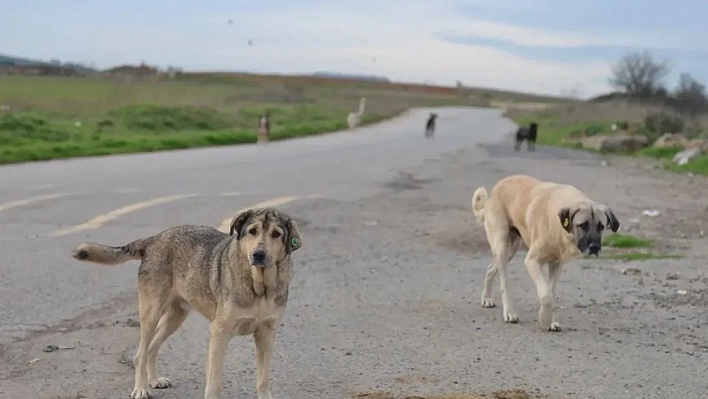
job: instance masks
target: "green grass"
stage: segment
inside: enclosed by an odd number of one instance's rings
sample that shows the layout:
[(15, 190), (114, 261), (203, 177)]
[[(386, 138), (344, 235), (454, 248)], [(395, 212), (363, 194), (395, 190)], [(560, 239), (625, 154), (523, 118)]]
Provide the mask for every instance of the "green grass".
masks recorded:
[(74, 157), (169, 150), (210, 146), (255, 143), (257, 119), (266, 110), (271, 114), (271, 140), (282, 140), (321, 134), (346, 129), (347, 114), (357, 109), (362, 95), (368, 99), (362, 125), (378, 122), (397, 115), (411, 107), (460, 106), (487, 106), (490, 100), (461, 96), (453, 89), (425, 88), (401, 85), (369, 84), (336, 80), (225, 74), (176, 79), (69, 78), (63, 77), (0, 76), (0, 105), (10, 105), (10, 111), (0, 111), (0, 164)]
[[(259, 106), (241, 108), (236, 115), (230, 115), (207, 108), (179, 107), (164, 107), (152, 105), (134, 105), (121, 108), (98, 117), (83, 119), (79, 127), (68, 118), (48, 117), (40, 113), (13, 113), (0, 116), (0, 163), (12, 163), (73, 157), (157, 151), (234, 144), (256, 143), (256, 131), (248, 126), (262, 110)], [(273, 141), (309, 136), (346, 129), (345, 116), (342, 112), (311, 105), (269, 107), (272, 116), (271, 137)], [(386, 116), (373, 114), (365, 116), (363, 125), (383, 120)]]
[(609, 259), (625, 261), (625, 262), (658, 259), (679, 259), (683, 257), (683, 256), (675, 254), (651, 253), (649, 252), (629, 252), (625, 253), (615, 253), (604, 256), (601, 258)]
[(641, 238), (617, 233), (613, 233), (603, 238), (602, 243), (605, 246), (617, 248), (647, 248), (653, 246), (653, 242), (651, 239)]
[(654, 246), (654, 240), (616, 233), (613, 233), (603, 238), (603, 246), (608, 247), (608, 251), (599, 258), (604, 259), (609, 259), (625, 261), (625, 262), (655, 259), (668, 259), (681, 258), (681, 255), (652, 252), (648, 249)]

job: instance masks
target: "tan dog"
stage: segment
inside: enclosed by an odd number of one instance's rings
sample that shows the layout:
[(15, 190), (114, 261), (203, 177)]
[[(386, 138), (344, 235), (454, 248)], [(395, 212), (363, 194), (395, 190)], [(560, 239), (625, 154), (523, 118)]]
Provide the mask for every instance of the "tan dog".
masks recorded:
[[(539, 323), (542, 328), (552, 331), (560, 331), (561, 327), (552, 316), (553, 300), (563, 264), (581, 254), (599, 254), (603, 232), (607, 226), (615, 233), (621, 225), (610, 208), (590, 199), (574, 186), (541, 181), (532, 177), (523, 175), (513, 175), (500, 180), (488, 195), (484, 187), (477, 188), (472, 199), (472, 209), (478, 221), (483, 223), (494, 261), (487, 268), (481, 303), (483, 307), (490, 308), (495, 306), (491, 298), (492, 282), (498, 272), (500, 279), (500, 288), (502, 300), (504, 321), (510, 323), (519, 322), (508, 289), (506, 266), (524, 242), (529, 250), (524, 262), (536, 287), (540, 302)], [(542, 272), (545, 265), (548, 269), (548, 277)]]
[(140, 344), (134, 359), (135, 371), (135, 385), (130, 397), (134, 399), (147, 399), (151, 397), (150, 388), (168, 388), (172, 381), (157, 375), (156, 360), (161, 344), (184, 322), (191, 306), (210, 321), (210, 338), (207, 361), (205, 399), (221, 398), (224, 357), (231, 336), (253, 334), (256, 347), (257, 363), (257, 390), (259, 399), (272, 399), (269, 386), (269, 369), (277, 327), (286, 307), (291, 276), (291, 253), (301, 247), (301, 239), (296, 222), (271, 207), (240, 212), (232, 221), (229, 235), (211, 227), (189, 225), (170, 228), (150, 237), (139, 239), (121, 247), (115, 247), (85, 242), (74, 249), (72, 256), (80, 260), (112, 265), (132, 260), (141, 260), (138, 275), (140, 330)]

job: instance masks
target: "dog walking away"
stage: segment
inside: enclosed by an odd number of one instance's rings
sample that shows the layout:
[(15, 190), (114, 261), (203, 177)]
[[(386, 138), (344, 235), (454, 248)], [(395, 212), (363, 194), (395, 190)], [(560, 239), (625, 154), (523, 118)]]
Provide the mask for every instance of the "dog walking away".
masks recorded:
[(437, 114), (432, 112), (427, 120), (426, 125), (425, 136), (426, 138), (433, 137), (435, 132), (435, 124), (437, 116)]
[(207, 359), (205, 399), (221, 398), (224, 357), (231, 336), (253, 334), (256, 348), (257, 393), (259, 399), (272, 399), (269, 384), (269, 371), (277, 327), (286, 307), (291, 276), (291, 254), (302, 245), (296, 221), (271, 207), (243, 211), (232, 219), (229, 235), (209, 226), (186, 225), (169, 228), (153, 236), (136, 240), (119, 248), (95, 243), (83, 243), (74, 249), (72, 255), (76, 259), (109, 265), (114, 265), (133, 260), (141, 260), (138, 272), (140, 335), (139, 347), (134, 359), (135, 371), (135, 385), (130, 397), (134, 399), (151, 399), (151, 388), (168, 388), (172, 384), (170, 380), (159, 376), (156, 369), (158, 352), (162, 344), (185, 320), (191, 307), (209, 320), (209, 345)]
[(522, 143), (525, 139), (527, 142), (527, 151), (535, 151), (535, 145), (537, 137), (538, 124), (534, 122), (530, 123), (528, 128), (526, 127), (519, 127), (516, 133), (515, 138), (515, 151), (519, 151)]
[[(507, 265), (519, 249), (523, 242), (529, 250), (524, 262), (528, 272), (536, 287), (540, 305), (538, 320), (541, 328), (552, 331), (560, 331), (560, 325), (553, 316), (553, 301), (561, 272), (565, 263), (582, 254), (598, 256), (601, 249), (602, 234), (607, 228), (616, 233), (621, 225), (610, 208), (589, 198), (575, 186), (543, 181), (524, 175), (513, 175), (500, 180), (488, 195), (484, 187), (477, 188), (472, 197), (472, 210), (478, 221), (483, 223), (493, 259), (487, 270), (481, 300), (482, 307), (491, 308), (495, 306), (491, 296), (493, 279), (499, 273), (504, 322), (511, 323), (519, 322), (511, 298), (507, 273)], [(545, 268), (548, 272), (547, 276), (543, 273)]]

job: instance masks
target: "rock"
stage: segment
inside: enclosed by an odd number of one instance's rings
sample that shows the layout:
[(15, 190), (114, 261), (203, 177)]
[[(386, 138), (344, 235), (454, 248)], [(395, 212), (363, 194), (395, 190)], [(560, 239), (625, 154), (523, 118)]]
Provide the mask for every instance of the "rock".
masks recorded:
[(641, 270), (637, 268), (630, 267), (622, 270), (622, 274), (627, 275), (637, 275), (641, 274)]
[(683, 165), (688, 163), (692, 159), (700, 155), (701, 155), (701, 148), (690, 148), (683, 151), (678, 152), (673, 158), (673, 162), (677, 163), (679, 165)]
[(657, 148), (685, 148), (689, 141), (681, 134), (665, 133), (660, 137), (653, 143), (652, 147)]
[(596, 136), (583, 137), (580, 141), (584, 149), (600, 150), (602, 142), (611, 136), (605, 135), (594, 135)]
[(708, 154), (708, 141), (704, 139), (693, 139), (689, 141), (688, 141), (684, 148), (687, 149), (691, 149), (695, 148), (700, 149), (702, 155), (703, 154)]
[(627, 136), (611, 136), (602, 141), (600, 145), (600, 151), (605, 152), (632, 152), (648, 146), (648, 140), (646, 136), (642, 135), (629, 135)]

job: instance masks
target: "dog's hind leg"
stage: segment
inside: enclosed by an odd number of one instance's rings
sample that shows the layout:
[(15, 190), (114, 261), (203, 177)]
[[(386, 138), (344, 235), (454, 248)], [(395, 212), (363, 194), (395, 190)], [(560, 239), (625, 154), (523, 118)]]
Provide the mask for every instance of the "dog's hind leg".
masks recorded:
[(149, 346), (148, 351), (147, 374), (148, 381), (151, 388), (160, 389), (164, 389), (172, 386), (172, 382), (167, 378), (158, 376), (156, 363), (159, 350), (161, 346), (168, 337), (171, 336), (184, 321), (189, 313), (182, 300), (174, 300), (168, 307), (166, 311), (162, 316), (158, 324), (156, 334)]
[(554, 331), (552, 328), (553, 316), (553, 296), (550, 284), (542, 269), (542, 264), (540, 263), (534, 250), (530, 249), (525, 261), (528, 272), (536, 287), (538, 297), (540, 302), (540, 306), (538, 318), (538, 322), (543, 329)]
[[(494, 262), (494, 266), (498, 272), (500, 280), (500, 290), (502, 301), (504, 323), (518, 323), (518, 317), (515, 312), (513, 303), (510, 298), (507, 281), (507, 265), (509, 261), (513, 243), (510, 239), (508, 222), (506, 220), (493, 228), (487, 228), (496, 220), (498, 224), (499, 217), (490, 217), (493, 213), (486, 210), (485, 223), (485, 227), (492, 252)], [(488, 269), (488, 274), (493, 276), (494, 272)], [(507, 218), (504, 214), (503, 218)]]
[(254, 338), (256, 347), (257, 361), (257, 387), (258, 399), (273, 399), (270, 390), (270, 363), (272, 356), (273, 348), (276, 332), (275, 326), (264, 325), (254, 333)]
[[(494, 260), (493, 260), (487, 268), (485, 279), (484, 288), (481, 301), (482, 307), (487, 308), (492, 308), (496, 306), (492, 298), (492, 287), (494, 279), (498, 273), (498, 269)], [(522, 242), (521, 238), (516, 234), (509, 252), (508, 261), (510, 262), (517, 252)], [(511, 235), (515, 233), (510, 233)]]
[(134, 358), (135, 376), (135, 383), (134, 388), (130, 396), (133, 399), (149, 399), (152, 397), (149, 387), (147, 370), (149, 351), (149, 346), (155, 335), (158, 323), (161, 317), (162, 305), (160, 298), (150, 291), (153, 287), (146, 287), (147, 283), (143, 283), (139, 290), (140, 341), (138, 349)]
[[(554, 301), (556, 297), (556, 289), (560, 276), (562, 272), (562, 265), (556, 262), (548, 264), (548, 271), (551, 291)], [(551, 324), (549, 330), (557, 332), (562, 330), (560, 324), (555, 321), (555, 317), (553, 314)]]

